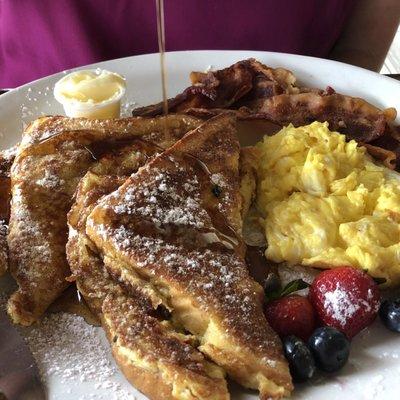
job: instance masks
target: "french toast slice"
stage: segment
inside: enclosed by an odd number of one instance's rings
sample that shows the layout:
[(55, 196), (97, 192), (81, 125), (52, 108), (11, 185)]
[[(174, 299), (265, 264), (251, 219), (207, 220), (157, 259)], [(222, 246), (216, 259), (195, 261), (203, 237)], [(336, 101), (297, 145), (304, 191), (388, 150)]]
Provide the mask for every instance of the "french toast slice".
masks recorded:
[(168, 318), (168, 312), (164, 307), (161, 299), (148, 283), (136, 277), (131, 277), (128, 285), (126, 281), (123, 286), (105, 270), (102, 260), (96, 252), (96, 248), (86, 235), (85, 231), (86, 219), (100, 198), (118, 188), (139, 166), (144, 164), (151, 151), (139, 148), (134, 144), (104, 157), (89, 170), (79, 183), (75, 197), (75, 201), (68, 215), (70, 233), (67, 245), (67, 255), (73, 277), (87, 304), (102, 323), (113, 350), (113, 354), (121, 369), (133, 385), (152, 399), (183, 400), (207, 399), (226, 400), (229, 396), (223, 370), (205, 358), (193, 345), (195, 338), (176, 328)]
[(236, 137), (236, 121), (232, 115), (220, 115), (206, 122), (141, 168), (113, 193), (100, 200), (87, 219), (86, 233), (100, 252), (107, 271), (129, 288), (131, 281), (144, 281), (162, 301), (165, 308), (170, 311), (172, 320), (196, 337), (200, 344), (199, 349), (205, 356), (220, 366), (239, 383), (246, 387), (260, 390), (260, 399), (278, 399), (290, 394), (292, 386), (289, 370), (283, 355), (280, 340), (266, 322), (262, 308), (263, 289), (250, 278), (244, 260), (244, 247), (240, 238), (241, 224), (241, 197), (239, 193), (239, 144)]
[(183, 331), (179, 332), (171, 321), (157, 316), (157, 312), (141, 293), (137, 297), (131, 293), (130, 296), (112, 293), (105, 298), (103, 305), (103, 325), (106, 329), (112, 348), (113, 355), (124, 374), (130, 382), (152, 400), (229, 400), (229, 395), (223, 369), (208, 360), (195, 346), (196, 339)]
[(7, 233), (7, 225), (5, 225), (4, 221), (0, 220), (0, 277), (7, 271), (8, 265), (8, 248), (6, 239)]
[[(197, 398), (229, 398), (223, 376), (223, 372), (210, 362), (206, 362), (200, 352), (195, 356), (202, 367), (195, 372), (190, 371), (190, 358), (181, 358), (180, 366), (173, 366), (169, 361), (171, 354), (171, 339), (175, 348), (187, 348), (194, 339), (187, 335), (183, 336), (180, 330), (166, 320), (155, 322), (154, 315), (162, 316), (169, 315), (163, 301), (146, 281), (130, 276), (128, 297), (116, 279), (105, 270), (102, 260), (96, 252), (96, 248), (85, 233), (86, 219), (100, 198), (114, 191), (133, 173), (146, 162), (152, 148), (143, 148), (137, 149), (138, 144), (130, 145), (106, 155), (93, 165), (81, 180), (76, 191), (74, 203), (68, 215), (70, 233), (67, 245), (67, 258), (76, 284), (91, 310), (102, 323), (112, 346), (114, 356), (122, 370), (134, 386), (153, 399), (180, 399), (183, 389), (177, 391), (176, 387), (191, 387), (193, 392), (198, 394)], [(122, 317), (127, 318), (129, 313), (128, 325), (132, 326), (151, 320), (152, 331), (142, 330), (143, 342), (139, 340), (137, 336), (124, 344), (113, 339), (126, 334), (126, 325), (119, 323)], [(241, 181), (245, 189), (242, 194), (247, 200), (242, 203), (247, 203), (253, 194), (251, 181), (253, 176), (246, 161), (251, 153), (250, 148), (242, 149), (241, 160), (244, 164), (241, 170)], [(129, 359), (126, 354), (135, 354), (141, 347), (139, 359), (145, 360), (154, 372), (149, 373), (147, 368), (142, 368), (137, 359)], [(136, 309), (134, 313), (124, 311), (128, 304), (138, 302), (148, 304), (147, 308)], [(167, 366), (173, 367), (173, 379), (169, 380), (164, 376), (161, 380), (159, 371)], [(155, 331), (158, 339), (151, 342), (151, 347), (142, 349), (143, 344), (148, 345), (150, 336), (154, 339)], [(157, 364), (151, 356), (158, 347)], [(189, 349), (192, 355), (196, 354), (195, 350)], [(164, 354), (164, 359), (160, 358), (160, 353)], [(133, 291), (136, 298), (131, 299)]]
[(10, 209), (11, 188), (10, 175), (10, 169), (15, 157), (16, 149), (17, 148), (13, 147), (12, 148), (0, 151), (0, 277), (5, 273), (8, 268), (8, 249), (6, 237), (8, 230), (8, 224)]
[(102, 259), (97, 255), (97, 250), (86, 234), (86, 219), (100, 198), (111, 193), (124, 183), (126, 179), (140, 167), (144, 165), (149, 158), (161, 150), (162, 146), (167, 147), (168, 143), (162, 141), (155, 147), (145, 141), (131, 144), (107, 153), (94, 164), (79, 182), (74, 198), (74, 202), (68, 214), (69, 237), (66, 247), (67, 258), (72, 274), (72, 278), (76, 283), (78, 289), (84, 297), (91, 310), (100, 320), (102, 304), (109, 288), (114, 287), (110, 275), (104, 271)]
[(32, 123), (25, 131), (11, 170), (12, 201), (8, 240), (11, 273), (17, 281), (19, 288), (10, 298), (8, 304), (8, 312), (13, 321), (25, 325), (29, 325), (36, 321), (46, 309), (63, 291), (69, 285), (65, 279), (70, 273), (65, 253), (65, 247), (67, 239), (67, 215), (72, 203), (72, 197), (80, 179), (97, 158), (114, 146), (126, 145), (130, 141), (147, 140), (165, 143), (169, 146), (188, 131), (199, 125), (199, 119), (171, 115), (166, 118), (130, 118), (110, 120), (88, 120), (83, 118), (47, 117), (40, 118)]

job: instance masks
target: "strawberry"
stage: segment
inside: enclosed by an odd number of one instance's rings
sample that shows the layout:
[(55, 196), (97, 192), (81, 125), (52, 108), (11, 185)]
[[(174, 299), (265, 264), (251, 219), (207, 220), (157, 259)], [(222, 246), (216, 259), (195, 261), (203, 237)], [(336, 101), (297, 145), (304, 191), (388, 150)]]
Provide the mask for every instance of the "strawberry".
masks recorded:
[(337, 267), (320, 273), (313, 282), (309, 291), (309, 298), (314, 307), (319, 318), (324, 325), (333, 327), (343, 332), (350, 339), (373, 322), (377, 314), (380, 304), (380, 292), (378, 286), (371, 277), (362, 271), (351, 267)]
[(272, 301), (265, 306), (265, 315), (270, 325), (278, 334), (282, 338), (290, 335), (294, 335), (305, 341), (307, 341), (315, 327), (315, 314), (312, 305), (308, 299), (299, 295), (290, 295)]

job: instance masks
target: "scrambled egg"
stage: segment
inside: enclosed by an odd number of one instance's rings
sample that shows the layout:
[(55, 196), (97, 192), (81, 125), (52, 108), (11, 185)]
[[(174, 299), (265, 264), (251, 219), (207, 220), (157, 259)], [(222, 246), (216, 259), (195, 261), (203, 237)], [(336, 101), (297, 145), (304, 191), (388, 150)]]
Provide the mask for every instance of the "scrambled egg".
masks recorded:
[(297, 128), (290, 125), (274, 136), (266, 137), (257, 145), (260, 151), (258, 206), (265, 218), (265, 232), (268, 244), (266, 254), (267, 258), (277, 262), (306, 265), (321, 268), (329, 268), (342, 265), (349, 265), (365, 270), (373, 277), (386, 278), (388, 285), (400, 284), (400, 175), (382, 166), (375, 164), (364, 148), (357, 145), (355, 141), (346, 142), (344, 135), (329, 131), (327, 123), (315, 122), (309, 125)]

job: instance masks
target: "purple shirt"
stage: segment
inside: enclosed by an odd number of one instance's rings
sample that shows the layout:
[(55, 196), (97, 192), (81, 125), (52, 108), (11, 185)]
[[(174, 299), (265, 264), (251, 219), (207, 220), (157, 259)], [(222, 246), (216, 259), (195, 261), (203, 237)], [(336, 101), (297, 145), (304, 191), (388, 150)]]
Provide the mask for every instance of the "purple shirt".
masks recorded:
[[(69, 68), (104, 60), (145, 53), (157, 52), (156, 13), (155, 0), (0, 0), (0, 87), (14, 87), (35, 79)], [(327, 56), (338, 37), (356, 0), (165, 0), (166, 51), (196, 49), (229, 49), (264, 50), (311, 55), (321, 57)]]

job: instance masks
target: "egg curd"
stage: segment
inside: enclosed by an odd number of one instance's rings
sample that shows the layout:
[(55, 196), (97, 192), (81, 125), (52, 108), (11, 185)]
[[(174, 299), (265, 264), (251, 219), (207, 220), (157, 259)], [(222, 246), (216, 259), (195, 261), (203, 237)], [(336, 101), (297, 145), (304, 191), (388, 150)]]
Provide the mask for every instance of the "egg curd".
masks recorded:
[(344, 135), (329, 131), (327, 123), (315, 122), (309, 125), (296, 128), (292, 125), (282, 129), (278, 134), (265, 138), (257, 146), (260, 151), (258, 206), (264, 217), (265, 233), (268, 244), (265, 257), (276, 262), (287, 262), (291, 264), (300, 264), (320, 268), (328, 268), (344, 265), (348, 265), (365, 270), (373, 277), (385, 278), (388, 285), (400, 284), (400, 175), (382, 166), (375, 164), (364, 147), (358, 146), (355, 141), (346, 142)]

